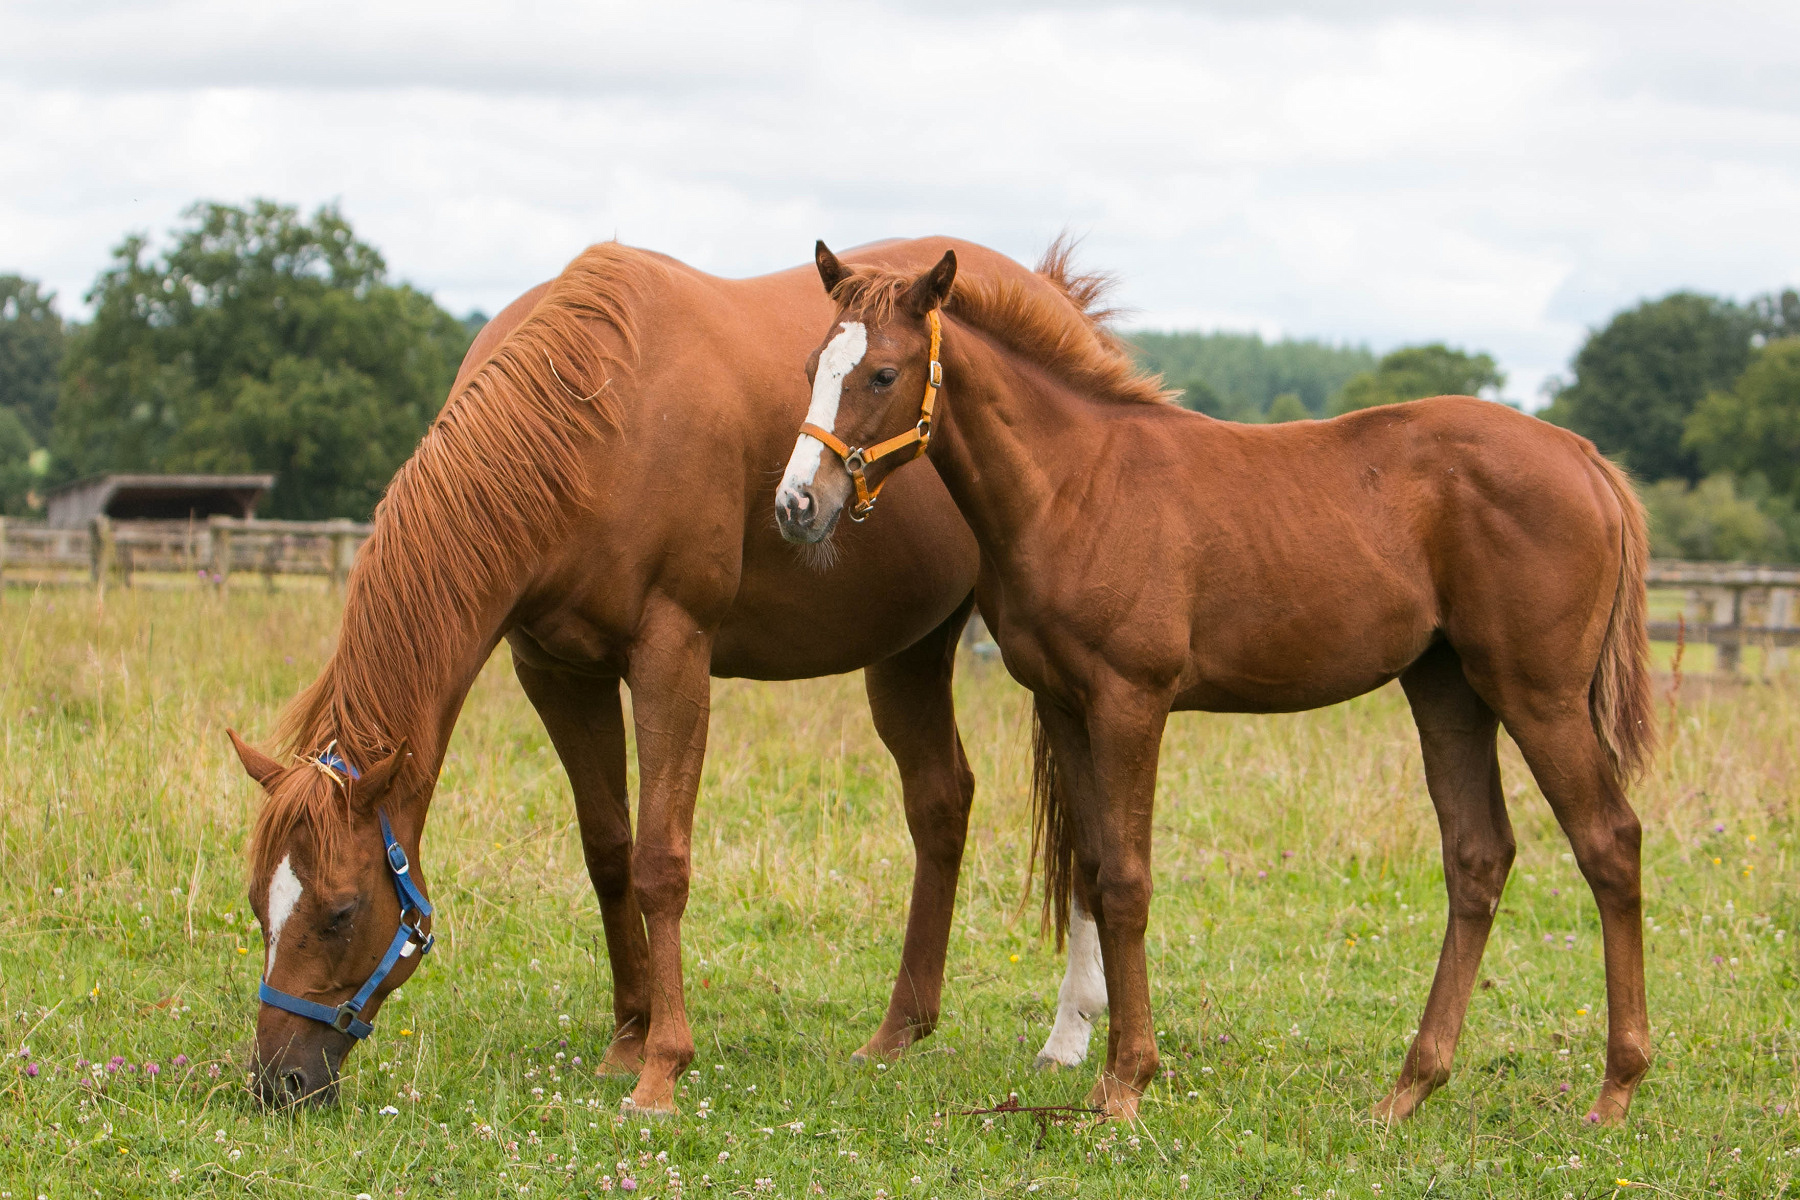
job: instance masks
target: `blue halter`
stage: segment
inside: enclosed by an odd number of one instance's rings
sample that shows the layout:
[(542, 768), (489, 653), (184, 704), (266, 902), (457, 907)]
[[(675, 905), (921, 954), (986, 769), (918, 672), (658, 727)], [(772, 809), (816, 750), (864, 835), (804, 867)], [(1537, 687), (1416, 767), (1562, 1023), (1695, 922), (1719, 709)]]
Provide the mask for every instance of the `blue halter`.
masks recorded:
[[(385, 848), (385, 859), (400, 905), (400, 924), (388, 949), (371, 976), (352, 998), (334, 1008), (277, 990), (264, 979), (259, 988), (260, 1002), (323, 1023), (360, 1041), (374, 1032), (371, 1024), (359, 1018), (362, 1009), (399, 962), (417, 952), (422, 955), (430, 952), (436, 939), (419, 928), (422, 921), (432, 915), (432, 905), (410, 876), (410, 865), (404, 849), (395, 838), (384, 811), (377, 810)], [(317, 760), (326, 769), (343, 771), (354, 779), (360, 775), (337, 755), (328, 751)], [(409, 912), (416, 914), (410, 924), (406, 918)]]

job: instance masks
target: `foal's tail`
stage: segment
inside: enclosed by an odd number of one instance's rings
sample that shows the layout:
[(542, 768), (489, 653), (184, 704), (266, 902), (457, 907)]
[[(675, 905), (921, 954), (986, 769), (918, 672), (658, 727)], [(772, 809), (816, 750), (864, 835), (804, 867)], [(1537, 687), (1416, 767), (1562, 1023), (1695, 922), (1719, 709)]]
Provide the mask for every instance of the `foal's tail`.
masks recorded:
[(1590, 713), (1595, 731), (1621, 785), (1631, 782), (1647, 765), (1655, 749), (1654, 703), (1650, 677), (1645, 581), (1649, 553), (1645, 511), (1623, 470), (1591, 449), (1590, 459), (1605, 478), (1619, 504), (1623, 521), (1621, 570), (1600, 657), (1590, 688)]
[(1074, 875), (1074, 842), (1072, 826), (1058, 784), (1058, 773), (1041, 716), (1041, 700), (1033, 700), (1033, 764), (1031, 788), (1033, 815), (1033, 839), (1030, 861), (1034, 864), (1042, 855), (1044, 882), (1040, 929), (1046, 933), (1054, 926), (1057, 951), (1062, 950), (1068, 926)]

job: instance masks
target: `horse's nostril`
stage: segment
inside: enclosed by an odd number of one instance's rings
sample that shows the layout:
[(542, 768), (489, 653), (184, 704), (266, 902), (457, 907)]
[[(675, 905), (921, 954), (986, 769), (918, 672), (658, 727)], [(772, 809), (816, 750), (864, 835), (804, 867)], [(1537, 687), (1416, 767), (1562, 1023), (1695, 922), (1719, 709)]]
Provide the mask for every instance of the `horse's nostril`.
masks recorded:
[(300, 1100), (306, 1093), (305, 1079), (303, 1073), (298, 1070), (291, 1070), (281, 1074), (280, 1081), (283, 1100), (291, 1103)]

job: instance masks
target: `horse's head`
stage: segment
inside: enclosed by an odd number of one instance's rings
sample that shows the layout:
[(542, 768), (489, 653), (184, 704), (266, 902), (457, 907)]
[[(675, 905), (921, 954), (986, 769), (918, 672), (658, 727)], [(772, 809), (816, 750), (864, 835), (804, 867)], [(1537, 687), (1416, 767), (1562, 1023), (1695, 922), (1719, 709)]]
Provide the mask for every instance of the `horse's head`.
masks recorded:
[(847, 502), (851, 504), (853, 521), (866, 518), (883, 483), (898, 467), (924, 451), (930, 437), (932, 408), (941, 377), (936, 355), (939, 334), (938, 310), (950, 293), (957, 267), (953, 250), (918, 277), (863, 278), (842, 265), (821, 240), (816, 247), (816, 263), (826, 290), (841, 306), (823, 344), (811, 355), (806, 368), (812, 387), (812, 401), (776, 498), (777, 521), (784, 537), (794, 543), (820, 543), (831, 536)]
[(264, 932), (265, 958), (253, 1062), (256, 1089), (266, 1102), (282, 1104), (335, 1101), (339, 1068), (355, 1041), (366, 1035), (383, 999), (412, 973), (430, 939), (418, 928), (430, 911), (402, 840), (416, 850), (418, 830), (408, 827), (392, 832), (388, 817), (406, 813), (395, 781), (408, 757), (405, 744), (360, 772), (331, 747), (286, 767), (230, 734), (247, 773), (268, 793), (254, 835), (249, 899)]

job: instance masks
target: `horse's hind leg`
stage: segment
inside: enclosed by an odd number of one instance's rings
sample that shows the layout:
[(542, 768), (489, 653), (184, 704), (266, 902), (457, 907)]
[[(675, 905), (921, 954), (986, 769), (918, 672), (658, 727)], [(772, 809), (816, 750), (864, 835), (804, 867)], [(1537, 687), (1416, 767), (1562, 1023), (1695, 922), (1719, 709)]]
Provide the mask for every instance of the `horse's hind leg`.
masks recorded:
[(1497, 717), (1465, 679), (1459, 657), (1449, 646), (1440, 643), (1400, 676), (1419, 730), (1428, 788), (1439, 821), (1448, 900), (1448, 919), (1439, 962), (1420, 1025), (1393, 1090), (1376, 1107), (1376, 1117), (1393, 1121), (1409, 1116), (1430, 1093), (1446, 1081), (1492, 922), (1514, 857), (1515, 845), (1501, 790), (1496, 750)]
[(956, 645), (973, 603), (972, 597), (935, 630), (905, 651), (865, 669), (865, 685), (875, 726), (900, 770), (904, 808), (915, 851), (915, 874), (899, 972), (884, 1021), (855, 1057), (891, 1057), (932, 1032), (938, 1020), (950, 929), (974, 785), (956, 725), (951, 688)]
[(1521, 705), (1523, 713), (1506, 712), (1506, 723), (1568, 838), (1577, 863), (1594, 895), (1602, 926), (1609, 1026), (1605, 1081), (1587, 1120), (1615, 1124), (1624, 1120), (1637, 1087), (1651, 1062), (1643, 961), (1641, 879), (1641, 826), (1594, 732), (1584, 688), (1555, 703)]
[(514, 671), (545, 725), (571, 782), (587, 868), (599, 901), (613, 977), (615, 1028), (603, 1065), (616, 1073), (636, 1074), (642, 1064), (650, 1013), (650, 964), (645, 929), (631, 886), (632, 837), (626, 779), (626, 744), (618, 682), (583, 679), (531, 667), (514, 656)]
[(1082, 888), (1077, 882), (1070, 909), (1065, 976), (1059, 990), (1057, 1012), (1053, 1027), (1036, 1059), (1036, 1066), (1041, 1069), (1080, 1065), (1086, 1058), (1091, 1037), (1093, 1019), (1107, 1008), (1107, 993), (1097, 924), (1082, 902)]

